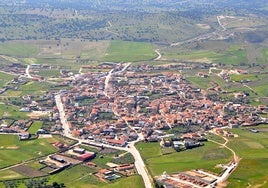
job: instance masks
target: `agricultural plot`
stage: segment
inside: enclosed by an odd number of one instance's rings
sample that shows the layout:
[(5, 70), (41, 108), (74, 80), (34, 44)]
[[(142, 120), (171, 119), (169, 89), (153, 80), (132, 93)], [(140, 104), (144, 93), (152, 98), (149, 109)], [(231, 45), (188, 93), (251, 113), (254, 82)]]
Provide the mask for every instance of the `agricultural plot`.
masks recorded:
[(169, 52), (165, 53), (164, 51), (163, 59), (165, 59), (172, 60), (172, 59), (188, 61), (208, 62), (212, 62), (212, 61), (220, 56), (220, 54), (218, 54), (212, 51), (208, 51), (203, 50), (199, 51), (190, 52), (178, 53), (171, 53)]
[(193, 169), (205, 169), (213, 172), (220, 173), (222, 169), (215, 166), (218, 164), (223, 164), (228, 163), (231, 159), (231, 153), (227, 150), (223, 148), (219, 148), (219, 146), (215, 144), (210, 142), (206, 142), (204, 146), (197, 148), (180, 152), (175, 152), (170, 154), (164, 155), (161, 153), (161, 149), (158, 143), (140, 143), (136, 145), (137, 148), (140, 152), (145, 161), (152, 176), (160, 175), (165, 171), (169, 173), (188, 170)]
[(25, 42), (10, 41), (12, 42), (8, 42), (0, 43), (0, 51), (2, 55), (12, 56), (17, 57), (29, 57), (34, 55), (37, 54), (38, 50), (38, 46), (33, 44), (23, 43)]
[(23, 141), (19, 141), (18, 136), (12, 135), (1, 135), (0, 140), (1, 146), (0, 151), (0, 168), (1, 168), (18, 163), (43, 156), (57, 151), (57, 149), (51, 144), (57, 142), (57, 139), (53, 138), (46, 138), (33, 140)]
[(237, 82), (245, 81), (248, 82), (257, 81), (262, 79), (266, 77), (266, 75), (254, 74), (233, 74), (231, 75), (230, 76), (231, 80)]
[(27, 131), (31, 134), (36, 134), (38, 130), (42, 128), (43, 124), (43, 122), (39, 121), (34, 121), (30, 127)]
[(16, 90), (8, 90), (3, 94), (6, 96), (15, 96), (32, 95), (41, 95), (43, 94), (50, 89), (51, 89), (52, 85), (48, 83), (44, 82), (28, 82), (27, 84), (23, 85), (22, 85)]
[(104, 59), (105, 61), (114, 62), (129, 62), (142, 61), (154, 59), (157, 55), (154, 51), (152, 46), (150, 43), (136, 42), (113, 41), (112, 41), (107, 51)]
[(4, 86), (6, 83), (14, 79), (15, 77), (16, 76), (12, 75), (6, 73), (0, 72), (0, 88)]
[[(206, 44), (206, 43), (201, 45), (204, 47), (199, 47), (202, 49), (193, 49), (189, 51), (182, 51), (184, 50), (179, 48), (177, 49), (181, 52), (176, 52), (176, 50), (164, 49), (162, 53), (163, 53), (163, 59), (168, 60), (176, 60), (193, 62), (208, 63), (214, 63), (222, 65), (246, 65), (248, 64), (248, 60), (246, 50), (240, 46), (234, 45), (227, 47), (225, 46), (228, 44), (221, 44), (220, 42), (220, 48), (212, 47), (211, 48), (212, 44)], [(214, 45), (217, 45), (216, 41)]]
[[(0, 178), (1, 182), (3, 180), (9, 180), (22, 178), (26, 177), (12, 170), (3, 170), (5, 171), (0, 171)], [(1, 188), (1, 183), (0, 186)]]
[(118, 179), (118, 180), (107, 183), (104, 182), (100, 180), (95, 176), (92, 174), (96, 171), (95, 170), (83, 165), (79, 165), (72, 168), (66, 170), (58, 174), (53, 175), (49, 177), (49, 182), (63, 182), (67, 186), (65, 187), (83, 188), (90, 187), (94, 188), (101, 187), (106, 188), (110, 187), (115, 188), (126, 188), (124, 187), (133, 188), (140, 188), (144, 187), (144, 185), (141, 177), (137, 175), (135, 175)]
[(234, 149), (238, 156), (241, 157), (241, 160), (238, 167), (230, 177), (228, 181), (229, 181), (228, 187), (245, 187), (251, 185), (262, 187), (267, 187), (267, 177), (268, 179), (267, 173), (268, 165), (267, 156), (268, 148), (267, 150), (268, 140), (268, 128), (266, 124), (261, 126), (253, 127), (255, 129), (260, 131), (258, 133), (254, 133), (246, 129), (234, 129), (231, 131), (235, 134), (239, 134), (237, 138), (232, 138), (228, 145), (228, 146)]
[(12, 105), (0, 104), (0, 116), (3, 117), (10, 117), (14, 119), (15, 119), (26, 118), (24, 119), (30, 118), (26, 115), (29, 113), (25, 112), (19, 112), (19, 108), (15, 106)]

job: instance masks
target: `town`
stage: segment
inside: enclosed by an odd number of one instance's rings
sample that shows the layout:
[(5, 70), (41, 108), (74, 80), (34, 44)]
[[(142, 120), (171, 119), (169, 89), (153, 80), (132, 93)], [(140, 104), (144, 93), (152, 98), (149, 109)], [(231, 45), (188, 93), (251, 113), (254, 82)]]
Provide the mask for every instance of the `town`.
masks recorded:
[[(207, 139), (205, 135), (212, 130), (216, 130), (215, 134), (223, 134), (222, 128), (232, 128), (267, 123), (267, 118), (262, 118), (259, 114), (267, 113), (267, 107), (262, 105), (255, 107), (240, 103), (227, 102), (208, 97), (206, 91), (192, 86), (181, 74), (168, 71), (165, 66), (138, 65), (134, 66), (130, 63), (120, 64), (105, 63), (97, 66), (82, 66), (78, 75), (68, 71), (62, 72), (61, 81), (54, 85), (57, 89), (68, 85), (68, 89), (58, 89), (54, 91), (48, 91), (37, 99), (30, 95), (24, 95), (20, 112), (28, 112), (32, 114), (29, 120), (13, 120), (7, 117), (1, 119), (0, 133), (18, 134), (20, 141), (36, 138), (26, 130), (36, 121), (44, 121), (42, 128), (38, 129), (37, 135), (61, 134), (66, 137), (77, 141), (75, 146), (67, 147), (62, 143), (56, 143), (56, 147), (61, 148), (58, 154), (50, 155), (39, 161), (45, 167), (40, 171), (52, 174), (57, 173), (72, 165), (88, 161), (96, 157), (96, 153), (80, 148), (80, 144), (87, 145), (100, 149), (109, 148), (123, 150), (131, 153), (140, 164), (135, 166), (138, 173), (142, 175), (146, 186), (151, 187), (148, 173), (144, 169), (143, 159), (133, 145), (139, 141), (158, 142), (164, 147), (172, 147), (178, 152), (197, 147), (202, 146)], [(25, 84), (31, 79), (42, 83), (50, 82), (36, 75), (40, 69), (52, 68), (48, 65), (42, 66), (38, 64), (30, 65), (26, 67), (19, 64), (13, 64), (7, 71), (18, 74), (11, 83), (1, 90), (2, 94), (8, 90), (16, 90), (16, 85)], [(102, 179), (112, 180), (122, 177), (117, 172), (124, 171), (131, 174), (135, 173), (133, 162), (113, 166), (114, 170), (108, 169), (100, 169), (96, 176)], [(210, 181), (202, 181), (194, 186), (214, 186), (216, 182), (223, 181), (231, 171), (237, 165), (238, 161), (235, 155), (232, 163), (225, 168), (224, 177), (220, 177), (201, 171), (192, 172), (189, 174), (202, 174), (210, 177)], [(187, 173), (177, 176), (185, 180), (176, 180), (172, 178), (173, 185), (191, 185), (183, 177), (188, 177), (189, 181), (195, 181)], [(171, 181), (166, 182), (170, 176), (164, 175), (156, 178), (157, 180), (169, 186)], [(233, 137), (232, 133), (223, 133), (228, 137)], [(185, 66), (171, 67), (178, 70)], [(96, 164), (88, 162), (90, 166), (96, 167)], [(222, 90), (218, 88), (214, 94)], [(183, 130), (178, 134), (177, 129)], [(198, 75), (205, 76), (199, 72)]]

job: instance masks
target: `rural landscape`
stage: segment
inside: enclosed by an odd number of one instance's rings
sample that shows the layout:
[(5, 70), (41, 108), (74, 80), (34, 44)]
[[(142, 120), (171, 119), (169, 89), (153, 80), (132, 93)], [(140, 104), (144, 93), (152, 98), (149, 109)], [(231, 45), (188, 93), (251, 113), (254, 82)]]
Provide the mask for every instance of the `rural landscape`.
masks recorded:
[(268, 2), (264, 0), (213, 0), (135, 0), (1, 0), (0, 5), (0, 183), (0, 188), (137, 188), (263, 188), (268, 187), (268, 10)]

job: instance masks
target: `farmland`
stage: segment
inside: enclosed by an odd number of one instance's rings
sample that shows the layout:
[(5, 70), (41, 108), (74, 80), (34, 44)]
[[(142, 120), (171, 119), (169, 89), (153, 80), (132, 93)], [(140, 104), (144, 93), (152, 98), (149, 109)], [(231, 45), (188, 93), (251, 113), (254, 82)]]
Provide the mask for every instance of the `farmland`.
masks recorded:
[(211, 142), (207, 142), (204, 146), (190, 150), (179, 152), (175, 152), (170, 154), (164, 155), (161, 153), (161, 149), (158, 143), (140, 143), (136, 145), (137, 148), (140, 152), (142, 156), (145, 160), (145, 162), (148, 166), (149, 170), (153, 176), (162, 174), (165, 170), (168, 173), (193, 169), (198, 169), (200, 168), (219, 173), (223, 169), (219, 168), (215, 168), (217, 164), (221, 164), (228, 163), (231, 157), (231, 153), (227, 150), (226, 150)]
[(19, 112), (19, 108), (16, 106), (10, 105), (0, 104), (0, 116), (3, 117), (11, 117), (15, 119), (26, 118), (27, 120), (28, 116), (27, 118), (27, 112)]
[(8, 74), (1, 72), (0, 73), (0, 88), (4, 86), (7, 82), (11, 81), (15, 76), (13, 75)]
[(1, 143), (0, 162), (1, 160), (0, 167), (1, 168), (28, 160), (46, 155), (55, 152), (57, 149), (51, 144), (57, 141), (57, 139), (53, 138), (41, 139), (25, 141), (19, 141), (18, 136), (8, 135), (1, 135), (0, 139)]
[(34, 121), (31, 126), (28, 130), (28, 132), (32, 134), (36, 134), (38, 130), (42, 128), (43, 122), (39, 121)]
[(240, 137), (232, 139), (228, 145), (234, 149), (241, 158), (240, 164), (233, 174), (230, 176), (229, 181), (228, 187), (243, 187), (249, 185), (258, 185), (261, 187), (266, 187), (268, 183), (264, 180), (267, 180), (267, 170), (268, 166), (267, 159), (267, 147), (268, 141), (267, 143), (268, 138), (267, 125), (264, 125), (253, 128), (260, 131), (259, 133), (255, 133), (251, 132), (247, 129), (233, 129), (232, 132), (238, 134)]
[(106, 61), (115, 62), (124, 62), (139, 61), (150, 60), (156, 57), (156, 55), (152, 47), (149, 43), (126, 42), (119, 41), (112, 41), (111, 44), (106, 53), (105, 59)]

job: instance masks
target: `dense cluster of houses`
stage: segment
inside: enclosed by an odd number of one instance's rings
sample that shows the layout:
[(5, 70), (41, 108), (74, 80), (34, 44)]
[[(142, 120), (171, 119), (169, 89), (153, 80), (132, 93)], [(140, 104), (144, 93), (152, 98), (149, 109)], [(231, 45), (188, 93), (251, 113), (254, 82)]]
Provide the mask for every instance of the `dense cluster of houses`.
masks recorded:
[[(139, 137), (138, 134), (142, 134), (147, 141), (159, 141), (165, 134), (163, 130), (171, 129), (182, 126), (198, 125), (204, 130), (225, 126), (236, 127), (243, 125), (254, 125), (268, 121), (259, 116), (259, 113), (267, 113), (268, 110), (266, 106), (254, 107), (242, 104), (238, 104), (231, 102), (223, 102), (219, 100), (213, 100), (207, 97), (206, 93), (200, 89), (192, 87), (190, 83), (180, 74), (169, 72), (163, 72), (171, 68), (177, 69), (184, 66), (180, 65), (176, 66), (158, 66), (146, 65), (130, 66), (123, 72), (124, 64), (107, 64), (92, 67), (88, 66), (84, 67), (85, 70), (98, 69), (112, 69), (112, 74), (107, 81), (109, 72), (93, 71), (83, 74), (74, 75), (71, 79), (64, 79), (59, 85), (69, 86), (70, 90), (61, 90), (61, 97), (70, 129), (73, 136), (88, 139), (107, 144), (125, 147), (127, 143), (135, 140)], [(63, 130), (59, 117), (59, 113), (54, 101), (55, 91), (49, 91), (37, 99), (31, 95), (23, 96), (24, 105), (19, 111), (39, 111), (48, 112), (44, 125), (48, 124), (50, 126), (44, 128), (46, 132), (54, 132), (59, 133)], [(19, 69), (20, 65), (14, 64), (13, 68)], [(39, 69), (37, 65), (30, 70)], [(206, 76), (201, 71), (200, 76)], [(32, 116), (32, 120), (39, 118)], [(159, 68), (162, 73), (158, 73)]]
[(77, 76), (67, 84), (74, 86), (69, 90), (63, 92), (62, 96), (65, 112), (71, 131), (74, 136), (92, 139), (96, 141), (119, 146), (125, 146), (127, 142), (137, 139), (139, 133), (143, 134), (144, 138), (150, 141), (158, 140), (164, 134), (161, 130), (171, 129), (180, 126), (200, 125), (205, 130), (217, 127), (229, 126), (230, 127), (237, 127), (241, 125), (251, 125), (261, 123), (265, 120), (259, 117), (258, 113), (267, 111), (266, 107), (262, 109), (241, 104), (228, 103), (210, 100), (203, 91), (197, 88), (193, 88), (180, 74), (169, 73), (152, 73), (147, 71), (153, 66), (140, 65), (142, 66), (129, 66), (126, 71), (119, 71), (123, 68), (123, 64), (119, 64), (114, 67), (113, 74), (106, 84), (106, 77), (108, 73), (96, 72), (91, 72)]

